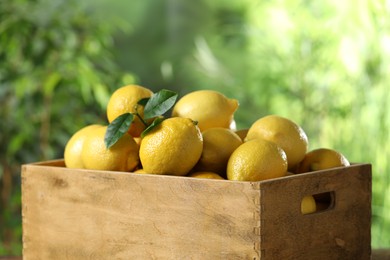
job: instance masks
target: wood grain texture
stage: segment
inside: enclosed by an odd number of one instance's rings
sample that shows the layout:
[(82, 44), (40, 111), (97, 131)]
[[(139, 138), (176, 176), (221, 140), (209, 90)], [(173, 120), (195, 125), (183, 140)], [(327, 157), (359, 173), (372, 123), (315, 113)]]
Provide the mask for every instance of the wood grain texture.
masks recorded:
[[(262, 206), (261, 219), (261, 256), (265, 259), (352, 259), (370, 259), (371, 251), (370, 247), (371, 205), (371, 170), (370, 165), (355, 165), (350, 167), (305, 174), (262, 182), (260, 186), (261, 194), (260, 202)], [(304, 196), (323, 192), (334, 192), (334, 203), (333, 208), (320, 212), (306, 215), (302, 215), (300, 211), (300, 203)]]
[[(27, 260), (34, 259), (308, 259), (370, 259), (371, 169), (367, 164), (291, 176), (260, 182), (239, 182), (114, 172), (66, 169), (62, 160), (22, 165), (23, 258)], [(334, 191), (334, 207), (327, 211), (306, 215), (300, 214), (300, 202), (304, 195)]]
[(36, 165), (25, 165), (23, 169), (22, 177), (23, 225), (23, 254), (25, 259), (185, 259), (253, 259), (258, 257), (253, 243), (258, 239), (252, 228), (256, 225), (253, 213), (256, 209), (255, 198), (259, 193), (246, 183), (165, 176), (139, 175), (130, 173), (112, 173), (51, 167)]
[[(389, 260), (390, 258), (390, 249), (373, 249), (372, 252), (371, 260)], [(23, 257), (19, 256), (0, 256), (0, 260), (23, 260)]]

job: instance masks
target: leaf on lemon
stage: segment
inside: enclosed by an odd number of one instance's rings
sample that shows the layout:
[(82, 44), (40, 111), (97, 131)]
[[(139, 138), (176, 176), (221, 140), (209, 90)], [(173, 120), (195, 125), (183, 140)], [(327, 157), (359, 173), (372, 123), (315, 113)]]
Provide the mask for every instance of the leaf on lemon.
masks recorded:
[(108, 125), (105, 135), (105, 137), (104, 141), (107, 149), (108, 149), (114, 145), (128, 130), (134, 118), (134, 115), (130, 113), (125, 113), (119, 116)]
[(164, 120), (165, 120), (165, 118), (161, 116), (157, 117), (156, 117), (152, 123), (141, 133), (141, 138), (142, 138), (146, 135), (154, 128), (158, 125)]
[(138, 101), (137, 104), (145, 107), (145, 106), (149, 100), (151, 98), (147, 97), (145, 98), (143, 98)]
[(149, 119), (158, 116), (162, 115), (170, 109), (175, 103), (178, 96), (176, 92), (164, 89), (163, 89), (158, 92), (154, 93), (147, 102), (144, 108), (144, 119)]

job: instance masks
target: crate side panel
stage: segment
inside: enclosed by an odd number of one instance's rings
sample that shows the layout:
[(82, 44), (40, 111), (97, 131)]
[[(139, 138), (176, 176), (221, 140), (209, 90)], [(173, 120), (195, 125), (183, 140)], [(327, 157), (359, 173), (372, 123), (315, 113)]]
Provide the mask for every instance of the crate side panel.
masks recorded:
[[(370, 259), (371, 248), (370, 244), (371, 206), (371, 165), (356, 165), (349, 167), (312, 173), (285, 179), (266, 182), (261, 184), (261, 202), (262, 206), (261, 223), (261, 254), (264, 259)], [(328, 210), (306, 215), (302, 215), (300, 211), (300, 204), (303, 196), (310, 195), (323, 192), (334, 192), (334, 207)]]
[(254, 245), (258, 240), (253, 228), (259, 223), (254, 214), (257, 208), (259, 190), (254, 189), (249, 183), (235, 183), (226, 181), (194, 179), (190, 178), (101, 172), (32, 165), (23, 167), (22, 177), (23, 251), (25, 259), (78, 259), (82, 258), (97, 259), (147, 259), (152, 258), (175, 259), (188, 258), (192, 259), (219, 258), (239, 259), (243, 258), (256, 259), (258, 252)]

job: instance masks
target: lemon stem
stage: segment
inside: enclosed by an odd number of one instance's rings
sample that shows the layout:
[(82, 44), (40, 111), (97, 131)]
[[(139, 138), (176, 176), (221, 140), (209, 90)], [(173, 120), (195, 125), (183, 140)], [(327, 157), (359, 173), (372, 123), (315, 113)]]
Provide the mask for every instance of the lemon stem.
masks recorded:
[(137, 116), (140, 120), (145, 126), (146, 127), (148, 127), (148, 125), (144, 120), (138, 113), (134, 113), (133, 115)]
[(138, 112), (138, 105), (137, 103), (134, 107), (135, 111), (136, 112), (132, 114), (136, 116), (137, 116), (144, 125), (146, 127), (148, 127), (148, 125), (140, 115)]

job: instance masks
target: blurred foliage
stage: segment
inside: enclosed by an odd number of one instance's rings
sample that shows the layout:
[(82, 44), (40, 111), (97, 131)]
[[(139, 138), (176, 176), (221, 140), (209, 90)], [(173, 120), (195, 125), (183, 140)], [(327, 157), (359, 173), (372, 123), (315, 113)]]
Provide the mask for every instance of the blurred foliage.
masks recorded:
[(117, 20), (108, 24), (98, 16), (94, 15), (93, 6), (82, 4), (75, 0), (64, 1), (58, 0), (27, 1), (23, 0), (7, 1), (0, 0), (0, 102), (1, 106), (0, 115), (0, 152), (1, 156), (0, 167), (0, 254), (20, 253), (21, 247), (20, 186), (20, 166), (24, 163), (62, 157), (63, 148), (70, 134), (85, 125), (94, 122), (105, 123), (105, 105), (109, 95), (120, 83), (123, 73), (113, 61), (113, 57), (110, 51), (113, 45), (112, 33), (117, 30), (124, 29)]
[(212, 0), (190, 1), (175, 0), (111, 1), (18, 0), (12, 1), (0, 0), (0, 89), (1, 119), (0, 148), (1, 157), (0, 174), (0, 255), (6, 253), (20, 254), (21, 243), (20, 208), (20, 164), (28, 162), (62, 157), (63, 148), (69, 136), (83, 125), (98, 122), (105, 123), (105, 105), (112, 91), (123, 84), (135, 82), (155, 90), (166, 88), (177, 91), (182, 95), (195, 89), (215, 89), (240, 100), (240, 107), (235, 119), (239, 128), (248, 128), (258, 117), (273, 113), (288, 117), (303, 126), (309, 136), (310, 148), (329, 147), (339, 150), (352, 161), (372, 163), (373, 168), (372, 247), (390, 247), (390, 163), (390, 90), (390, 2), (382, 0), (336, 1), (300, 1)]

